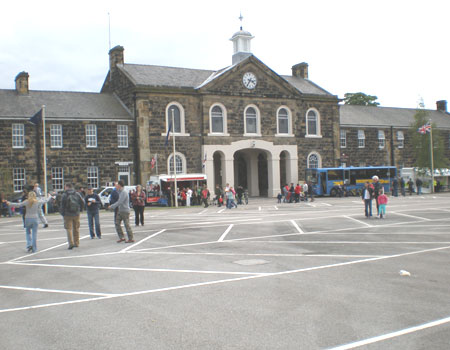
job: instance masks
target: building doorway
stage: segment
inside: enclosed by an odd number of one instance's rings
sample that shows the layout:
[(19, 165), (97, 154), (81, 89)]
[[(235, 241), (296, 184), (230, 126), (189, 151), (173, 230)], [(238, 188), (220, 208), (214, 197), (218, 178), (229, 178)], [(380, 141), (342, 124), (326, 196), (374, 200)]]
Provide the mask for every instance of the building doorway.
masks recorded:
[(220, 152), (215, 152), (213, 155), (214, 175), (214, 188), (218, 185), (223, 188), (223, 171), (222, 166), (224, 159), (224, 155)]
[(259, 195), (267, 198), (268, 194), (268, 172), (267, 155), (263, 152), (262, 152), (258, 154), (258, 173)]

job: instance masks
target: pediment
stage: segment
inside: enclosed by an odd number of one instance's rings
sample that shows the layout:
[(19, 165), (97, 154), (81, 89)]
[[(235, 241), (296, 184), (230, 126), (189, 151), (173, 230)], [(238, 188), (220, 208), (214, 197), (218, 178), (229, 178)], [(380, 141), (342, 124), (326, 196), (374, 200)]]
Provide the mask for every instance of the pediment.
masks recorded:
[(202, 93), (236, 95), (240, 96), (293, 98), (297, 97), (302, 94), (284, 79), (276, 73), (254, 56), (251, 56), (235, 65), (216, 72), (203, 83), (197, 90)]

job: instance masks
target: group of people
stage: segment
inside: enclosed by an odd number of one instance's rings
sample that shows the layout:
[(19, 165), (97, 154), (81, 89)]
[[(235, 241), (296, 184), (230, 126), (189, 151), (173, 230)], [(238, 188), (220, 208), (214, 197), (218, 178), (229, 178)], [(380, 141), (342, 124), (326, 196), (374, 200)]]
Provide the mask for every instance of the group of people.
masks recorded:
[(313, 188), (312, 184), (305, 181), (302, 185), (298, 183), (295, 187), (293, 183), (289, 184), (291, 185), (286, 184), (282, 188), (282, 192), (277, 195), (278, 203), (298, 203), (301, 201), (308, 201), (308, 196), (312, 202), (314, 201)]
[(388, 198), (384, 192), (384, 188), (379, 181), (379, 176), (373, 176), (372, 179), (373, 182), (371, 183), (367, 181), (364, 188), (362, 192), (362, 199), (364, 203), (365, 207), (365, 215), (369, 220), (372, 216), (372, 201), (375, 200), (377, 211), (377, 216), (381, 219), (386, 216), (386, 207), (388, 200)]
[[(207, 190), (206, 184), (202, 186), (194, 186), (193, 188), (187, 187), (182, 187), (177, 189), (177, 201), (180, 206), (185, 206), (189, 207), (193, 205), (201, 205), (203, 204), (206, 208), (209, 204), (210, 194), (208, 188)], [(169, 185), (163, 192), (164, 195), (167, 200), (167, 205), (170, 207), (175, 205), (175, 193)]]
[(218, 183), (215, 188), (214, 195), (213, 204), (219, 207), (225, 205), (227, 209), (237, 208), (238, 205), (248, 204), (248, 190), (243, 188), (240, 184), (235, 190), (228, 182), (225, 187), (226, 188), (222, 188)]
[[(64, 222), (64, 227), (67, 233), (68, 247), (69, 251), (79, 246), (80, 236), (80, 218), (82, 211), (86, 209), (90, 235), (91, 239), (97, 238), (102, 239), (101, 231), (99, 211), (101, 207), (101, 201), (99, 196), (92, 187), (88, 187), (86, 194), (82, 188), (76, 191), (71, 183), (66, 183), (62, 194), (58, 200), (58, 206)], [(136, 190), (130, 194), (125, 190), (123, 181), (118, 181), (115, 185), (115, 189), (111, 195), (110, 204), (107, 209), (114, 211), (114, 217), (115, 227), (119, 238), (117, 242), (133, 243), (134, 239), (133, 232), (129, 223), (130, 211), (130, 197), (135, 214), (135, 226), (144, 225), (145, 194), (140, 185), (136, 186)], [(13, 203), (5, 200), (4, 203), (9, 207), (22, 209), (22, 213), (24, 225), (26, 232), (26, 248), (28, 252), (37, 252), (37, 236), (39, 221), (43, 222), (44, 228), (49, 226), (43, 212), (43, 205), (57, 199), (55, 193), (44, 196), (40, 190), (39, 185), (36, 183), (32, 191), (25, 190), (21, 202)], [(122, 227), (122, 221), (128, 234), (126, 240)]]

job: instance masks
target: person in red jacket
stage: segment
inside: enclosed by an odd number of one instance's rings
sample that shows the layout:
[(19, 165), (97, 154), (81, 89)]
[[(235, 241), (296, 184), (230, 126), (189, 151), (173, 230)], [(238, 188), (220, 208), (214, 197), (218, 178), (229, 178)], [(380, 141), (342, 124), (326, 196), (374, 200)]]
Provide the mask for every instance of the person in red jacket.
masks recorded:
[(381, 190), (381, 194), (378, 197), (379, 212), (378, 212), (380, 219), (383, 219), (383, 214), (385, 217), (386, 213), (386, 207), (388, 200), (388, 198), (384, 192), (384, 190)]
[(210, 198), (210, 193), (205, 184), (201, 193), (202, 200), (204, 204), (204, 207), (207, 208), (209, 204), (208, 205), (209, 196)]

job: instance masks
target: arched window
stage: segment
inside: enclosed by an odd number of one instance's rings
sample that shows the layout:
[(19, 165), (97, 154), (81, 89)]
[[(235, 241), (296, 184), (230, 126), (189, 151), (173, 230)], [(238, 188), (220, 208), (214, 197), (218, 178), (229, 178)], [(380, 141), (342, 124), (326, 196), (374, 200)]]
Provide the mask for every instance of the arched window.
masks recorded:
[[(177, 152), (175, 155), (175, 165), (176, 173), (179, 174), (186, 173), (186, 160), (183, 154)], [(174, 169), (173, 154), (171, 154), (168, 158), (168, 164), (169, 174), (173, 174), (174, 173)]]
[(319, 154), (315, 153), (311, 153), (308, 155), (307, 162), (307, 168), (320, 168), (321, 166), (320, 162), (321, 163)]
[(257, 110), (256, 106), (250, 106), (245, 109), (244, 114), (245, 119), (244, 124), (244, 134), (259, 135), (260, 135), (259, 111)]
[(320, 118), (319, 113), (315, 110), (312, 109), (307, 112), (306, 119), (306, 136), (321, 136), (320, 127)]
[[(190, 136), (185, 133), (185, 121), (184, 108), (180, 103), (176, 102), (172, 102), (167, 105), (166, 110), (166, 132), (161, 134), (165, 137), (168, 130), (171, 125), (171, 132), (179, 135), (180, 136)], [(171, 124), (173, 120), (173, 125)]]
[(221, 107), (217, 105), (212, 108), (211, 113), (211, 132), (214, 133), (224, 133), (224, 120), (223, 111)]
[(287, 108), (282, 107), (278, 110), (277, 117), (277, 134), (282, 134), (284, 135), (291, 134), (291, 131), (290, 114)]

